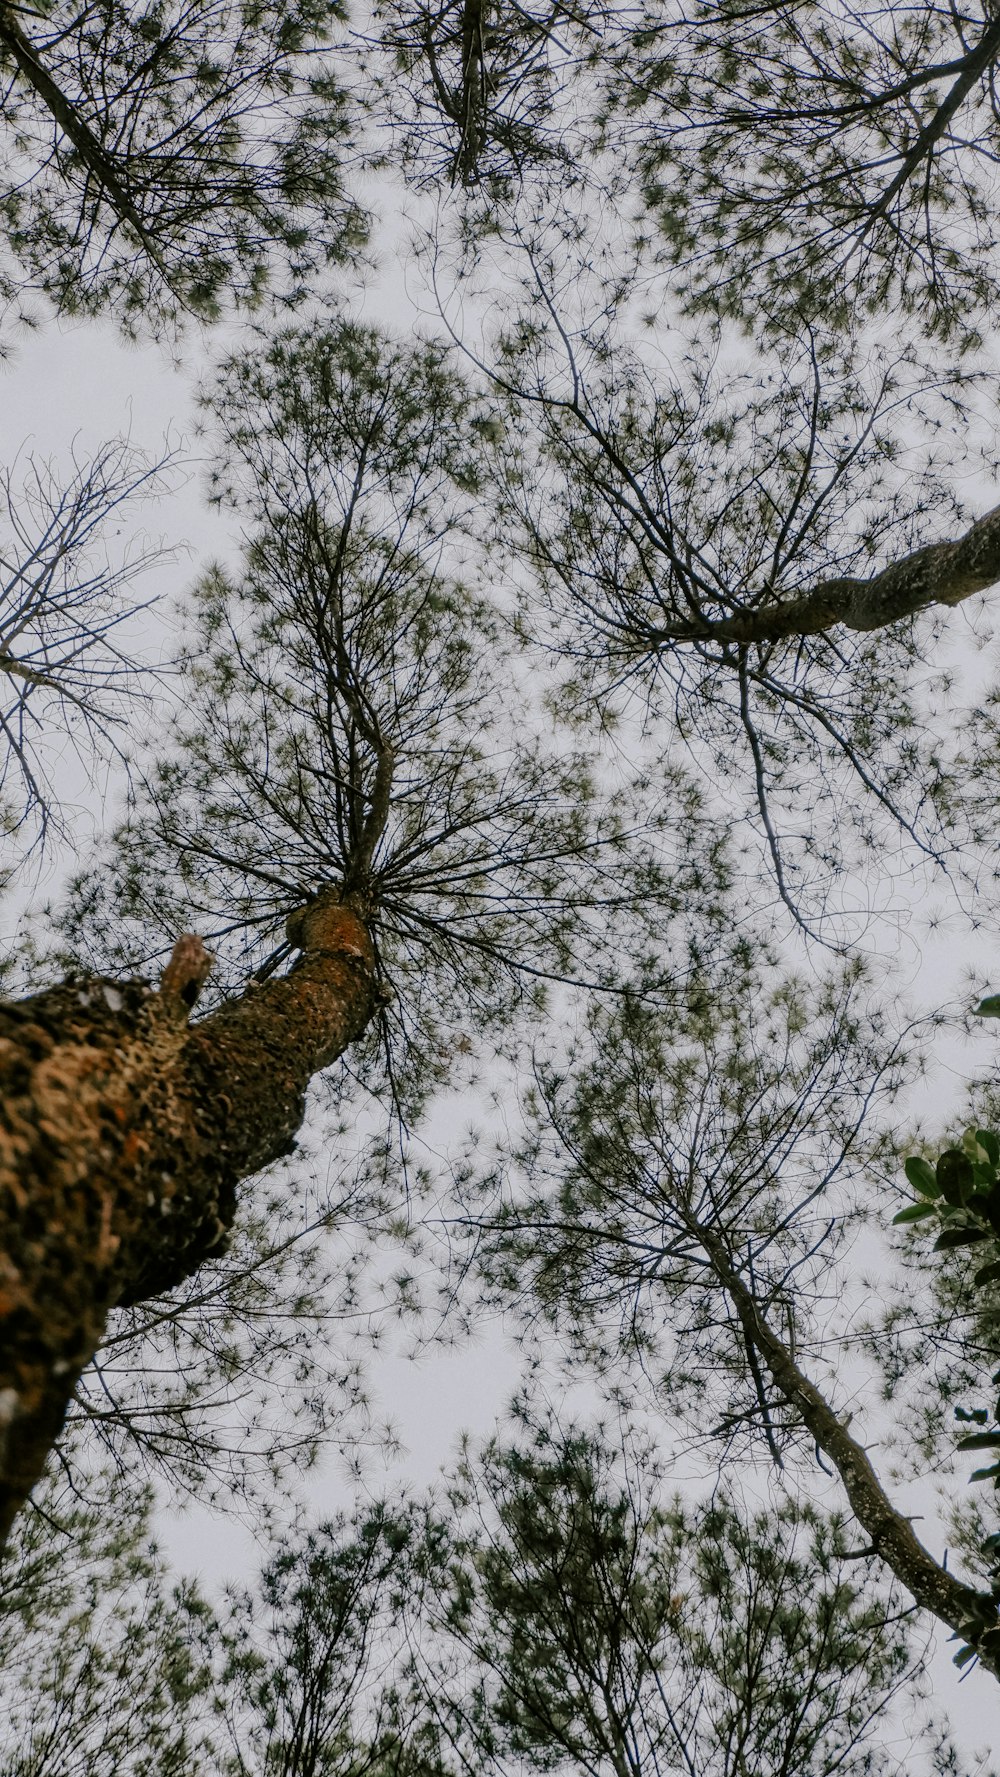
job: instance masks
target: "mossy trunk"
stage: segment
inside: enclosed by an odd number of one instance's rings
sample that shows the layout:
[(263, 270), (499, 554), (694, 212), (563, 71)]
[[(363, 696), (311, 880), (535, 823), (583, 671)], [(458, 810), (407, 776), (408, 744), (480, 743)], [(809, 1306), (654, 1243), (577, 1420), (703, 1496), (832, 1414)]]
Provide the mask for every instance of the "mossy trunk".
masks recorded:
[(366, 927), (351, 909), (327, 897), (297, 915), (294, 937), (302, 953), (288, 975), (251, 990), (218, 1012), (192, 1025), (188, 1017), (211, 961), (198, 938), (181, 938), (159, 986), (93, 979), (69, 982), (20, 1002), (0, 1003), (0, 1544), (45, 1464), (81, 1372), (101, 1343), (110, 1311), (170, 1289), (221, 1248), (233, 1220), (238, 1181), (287, 1152), (303, 1116), (308, 1081), (362, 1034), (377, 1004), (374, 957)]

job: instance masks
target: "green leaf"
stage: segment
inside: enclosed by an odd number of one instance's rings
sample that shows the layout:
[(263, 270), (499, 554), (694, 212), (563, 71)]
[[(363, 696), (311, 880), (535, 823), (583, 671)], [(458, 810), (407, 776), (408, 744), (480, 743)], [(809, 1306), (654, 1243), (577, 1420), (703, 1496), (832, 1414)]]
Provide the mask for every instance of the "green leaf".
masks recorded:
[(892, 1218), (892, 1225), (901, 1225), (915, 1222), (937, 1214), (936, 1207), (932, 1203), (922, 1202), (906, 1207)]
[(958, 1441), (956, 1448), (960, 1451), (986, 1449), (1000, 1449), (1000, 1431), (987, 1431), (967, 1435)]
[(965, 1422), (971, 1422), (983, 1425), (987, 1425), (989, 1416), (985, 1409), (968, 1410), (958, 1405), (954, 1410), (955, 1417), (959, 1420)]
[(963, 1205), (972, 1193), (974, 1185), (974, 1173), (972, 1163), (967, 1155), (958, 1148), (948, 1148), (939, 1156), (936, 1167), (936, 1179), (942, 1193), (947, 1201), (956, 1205)]
[(953, 1663), (958, 1667), (964, 1666), (971, 1658), (975, 1657), (976, 1650), (968, 1645), (964, 1645), (954, 1657)]
[(979, 1129), (976, 1133), (977, 1140), (988, 1156), (991, 1164), (995, 1166), (1000, 1165), (1000, 1138), (995, 1131)]
[(938, 1237), (934, 1244), (934, 1250), (942, 1250), (979, 1243), (992, 1237), (987, 1229), (966, 1228), (950, 1228), (943, 1231)]
[(1000, 1017), (1000, 994), (985, 997), (976, 1008), (976, 1015), (986, 1017)]
[(1000, 1462), (990, 1466), (991, 1467), (974, 1470), (970, 1477), (970, 1483), (990, 1479), (995, 1479), (1000, 1477)]
[(934, 1170), (926, 1160), (918, 1156), (909, 1156), (904, 1163), (904, 1170), (908, 1181), (917, 1192), (926, 1197), (935, 1199), (941, 1195), (941, 1188), (937, 1181)]
[(977, 1270), (973, 1278), (974, 1285), (980, 1286), (1000, 1279), (1000, 1260), (995, 1260)]

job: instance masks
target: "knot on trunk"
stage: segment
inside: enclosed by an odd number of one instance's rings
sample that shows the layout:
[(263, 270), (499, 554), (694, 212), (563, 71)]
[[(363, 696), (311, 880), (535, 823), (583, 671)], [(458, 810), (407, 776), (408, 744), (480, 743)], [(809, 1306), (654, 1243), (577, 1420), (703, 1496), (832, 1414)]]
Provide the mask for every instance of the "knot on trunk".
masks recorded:
[(200, 938), (193, 934), (183, 934), (175, 943), (170, 960), (162, 974), (159, 991), (163, 1009), (175, 1022), (185, 1024), (199, 996), (202, 987), (213, 965), (213, 959)]

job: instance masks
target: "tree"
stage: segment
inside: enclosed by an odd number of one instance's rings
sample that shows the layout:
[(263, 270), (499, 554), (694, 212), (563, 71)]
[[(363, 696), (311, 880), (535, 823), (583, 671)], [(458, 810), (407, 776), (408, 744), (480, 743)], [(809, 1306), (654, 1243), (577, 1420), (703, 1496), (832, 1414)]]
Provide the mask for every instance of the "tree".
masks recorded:
[(606, 1429), (565, 1428), (524, 1405), (520, 1436), (493, 1443), (457, 1477), (461, 1561), (448, 1603), (447, 1628), (461, 1652), (451, 1656), (450, 1687), (436, 1678), (429, 1695), (445, 1695), (467, 1764), (587, 1773), (792, 1771), (892, 1769), (871, 1744), (876, 1723), (905, 1680), (910, 1660), (907, 1617), (896, 1597), (858, 1585), (843, 1522), (788, 1497), (765, 1514), (722, 1488), (697, 1505), (663, 1497), (663, 1471), (653, 1451), (633, 1434), (613, 1440)]
[[(80, 1672), (33, 1671), (23, 1656), (6, 1670), (6, 1691), (34, 1728), (35, 1762), (3, 1770), (55, 1777), (72, 1729), (80, 1761), (116, 1757), (123, 1773), (144, 1770), (162, 1724), (183, 1744), (191, 1777), (439, 1777), (471, 1767), (492, 1774), (556, 1770), (584, 1774), (693, 1770), (714, 1774), (760, 1770), (887, 1772), (905, 1767), (873, 1746), (875, 1732), (920, 1664), (899, 1599), (858, 1588), (842, 1521), (787, 1499), (776, 1514), (750, 1514), (723, 1493), (697, 1506), (662, 1496), (663, 1475), (652, 1451), (626, 1432), (616, 1443), (603, 1429), (565, 1428), (522, 1404), (505, 1436), (466, 1456), (444, 1491), (422, 1501), (388, 1501), (281, 1536), (254, 1581), (233, 1586), (215, 1613), (188, 1588), (170, 1597), (160, 1573), (143, 1571), (150, 1607), (129, 1619), (136, 1677), (129, 1699), (155, 1726), (148, 1749), (126, 1737), (118, 1677), (107, 1658)], [(34, 1635), (50, 1643), (75, 1585), (66, 1577), (57, 1600), (33, 1593)], [(943, 1769), (957, 1769), (945, 1737), (930, 1724), (908, 1737), (908, 1754), (931, 1744)], [(111, 1598), (123, 1614), (136, 1592), (115, 1573)]]
[[(786, 908), (812, 932), (852, 936), (836, 900), (836, 881), (873, 853), (881, 871), (901, 842), (915, 846), (957, 885), (979, 874), (994, 796), (993, 686), (979, 687), (963, 709), (947, 659), (946, 610), (991, 587), (997, 575), (995, 507), (971, 519), (957, 495), (979, 372), (924, 360), (915, 348), (803, 321), (780, 332), (749, 366), (730, 339), (708, 327), (673, 353), (651, 336), (659, 279), (638, 255), (630, 261), (612, 227), (587, 225), (580, 207), (562, 226), (513, 214), (504, 224), (521, 273), (492, 313), (485, 345), (463, 344), (501, 403), (493, 446), (499, 492), (497, 531), (513, 580), (523, 591), (522, 624), (565, 661), (564, 716), (597, 702), (609, 722), (647, 715), (657, 736), (672, 731), (718, 793), (725, 782), (737, 814), (754, 828)], [(462, 255), (457, 271), (474, 284), (477, 272)], [(442, 248), (437, 257), (442, 286), (450, 262)]]
[(65, 312), (87, 313), (109, 306), (125, 329), (157, 327), (187, 312), (211, 320), (229, 300), (254, 305), (270, 285), (286, 296), (322, 266), (355, 250), (363, 232), (360, 210), (342, 189), (341, 170), (348, 128), (345, 99), (321, 52), (339, 22), (340, 6), (317, 0), (290, 8), (204, 0), (190, 7), (157, 0), (135, 9), (107, 0), (76, 8), (47, 2), (34, 11), (6, 4), (0, 11), (0, 68), (7, 147), (0, 189), (0, 222), (7, 247), (0, 288), (9, 301), (37, 289)]
[[(898, 1086), (900, 1057), (878, 1028), (859, 1019), (852, 1004), (859, 980), (834, 981), (813, 1001), (743, 958), (743, 974), (706, 976), (683, 1009), (665, 1011), (639, 996), (616, 1015), (598, 1010), (578, 1054), (539, 1068), (520, 1182), (497, 1191), (497, 1179), (478, 1173), (490, 1209), (472, 1219), (495, 1295), (519, 1300), (525, 1317), (569, 1337), (576, 1352), (611, 1377), (646, 1375), (654, 1403), (698, 1442), (724, 1453), (763, 1448), (777, 1467), (828, 1457), (868, 1541), (858, 1557), (888, 1568), (921, 1607), (949, 1626), (995, 1675), (1000, 1673), (1000, 1626), (995, 1592), (955, 1576), (920, 1543), (906, 1514), (895, 1506), (836, 1396), (843, 1384), (828, 1354), (847, 1343), (839, 1291), (828, 1288), (851, 1222), (862, 1220), (886, 1152), (874, 1115), (879, 1098)], [(829, 1370), (832, 1395), (814, 1379), (819, 1362)]]
[(996, 142), (996, 76), (1000, 30), (988, 6), (950, 14), (908, 4), (866, 10), (825, 5), (755, 4), (727, 0), (720, 6), (678, 9), (642, 8), (623, 22), (611, 82), (612, 141), (626, 139), (639, 160), (644, 202), (656, 222), (661, 250), (679, 272), (692, 304), (759, 323), (777, 316), (831, 314), (843, 322), (862, 313), (916, 313), (922, 323), (950, 340), (969, 334), (994, 308), (991, 168)]
[(5, 1258), (2, 1529), (5, 1533), (42, 1469), (82, 1369), (97, 1351), (111, 1309), (172, 1288), (220, 1244), (233, 1218), (236, 1181), (285, 1153), (302, 1119), (305, 1089), (313, 1073), (330, 1064), (364, 1028), (376, 1006), (375, 960), (365, 927), (351, 908), (331, 895), (300, 911), (294, 937), (302, 959), (289, 975), (245, 996), (191, 1029), (188, 1017), (211, 962), (202, 942), (190, 935), (179, 940), (158, 987), (90, 978), (4, 1006), (4, 1124)]
[(368, 68), (375, 103), (391, 125), (408, 171), (423, 184), (443, 179), (491, 200), (518, 190), (530, 174), (575, 173), (579, 165), (559, 96), (583, 68), (592, 71), (594, 51), (614, 13), (602, 0), (550, 0), (540, 5), (490, 5), (487, 0), (444, 0), (444, 4), (428, 4), (423, 0), (387, 0), (374, 6)]
[(133, 586), (165, 552), (141, 543), (113, 553), (106, 539), (111, 524), (122, 519), (140, 496), (155, 495), (167, 485), (171, 456), (149, 461), (123, 441), (106, 446), (90, 461), (74, 462), (70, 479), (60, 481), (54, 466), (29, 459), (19, 480), (7, 470), (2, 489), (7, 534), (0, 599), (0, 667), (7, 685), (0, 707), (0, 728), (5, 748), (0, 780), (8, 827), (35, 829), (34, 837), (44, 842), (50, 822), (59, 819), (45, 743), (54, 729), (105, 749), (125, 726), (128, 703), (140, 692), (141, 672), (120, 640), (123, 631), (144, 607), (132, 595)]
[[(634, 905), (633, 871), (643, 874), (647, 916), (668, 917), (684, 890), (642, 846), (622, 795), (613, 809), (589, 786), (586, 762), (515, 726), (494, 617), (448, 570), (443, 541), (475, 476), (473, 417), (437, 346), (407, 352), (367, 330), (339, 321), (321, 333), (288, 334), (227, 368), (218, 405), (227, 444), (219, 492), (254, 511), (242, 584), (214, 571), (199, 593), (200, 644), (189, 660), (189, 693), (171, 745), (137, 788), (134, 814), (117, 838), (117, 860), (81, 888), (89, 941), (132, 963), (126, 920), (155, 906), (167, 932), (183, 930), (206, 890), (238, 945), (215, 1011), (188, 1022), (212, 961), (201, 938), (179, 937), (157, 988), (102, 972), (4, 1006), (3, 1150), (9, 1289), (4, 1305), (4, 1530), (37, 1478), (82, 1370), (100, 1346), (109, 1312), (170, 1291), (226, 1242), (240, 1180), (288, 1153), (302, 1119), (308, 1082), (374, 1026), (378, 1040), (361, 1064), (405, 1108), (440, 1078), (440, 1057), (467, 1038), (467, 1021), (499, 1031), (539, 979), (582, 964), (589, 923)], [(273, 972), (292, 948), (301, 954), (287, 975)], [(141, 942), (157, 947), (147, 916)]]
[(89, 1475), (90, 1497), (76, 1495), (62, 1474), (46, 1483), (0, 1561), (0, 1770), (8, 1777), (109, 1777), (120, 1771), (190, 1777), (201, 1765), (209, 1723), (201, 1702), (211, 1675), (213, 1615), (190, 1587), (170, 1591), (163, 1558), (150, 1540), (151, 1495), (124, 1477), (108, 1473)]
[(979, 343), (995, 309), (992, 170), (997, 122), (995, 81), (1000, 33), (988, 6), (937, 14), (916, 3), (875, 7), (736, 0), (696, 8), (556, 3), (546, 6), (388, 0), (375, 8), (375, 40), (388, 64), (377, 87), (417, 179), (451, 178), (473, 194), (476, 232), (508, 201), (522, 222), (531, 214), (536, 179), (551, 193), (581, 184), (611, 197), (646, 266), (667, 267), (672, 291), (691, 316), (735, 319), (755, 335), (826, 324), (848, 331), (862, 318), (889, 316), (946, 341), (952, 354)]
[(411, 1645), (420, 1639), (428, 1582), (444, 1578), (440, 1529), (417, 1507), (401, 1500), (325, 1523), (303, 1534), (287, 1536), (271, 1554), (255, 1587), (232, 1590), (221, 1630), (226, 1651), (217, 1685), (229, 1743), (220, 1748), (218, 1770), (232, 1777), (351, 1777), (369, 1770), (381, 1777), (434, 1777), (445, 1770), (423, 1718), (426, 1713), (407, 1678)]

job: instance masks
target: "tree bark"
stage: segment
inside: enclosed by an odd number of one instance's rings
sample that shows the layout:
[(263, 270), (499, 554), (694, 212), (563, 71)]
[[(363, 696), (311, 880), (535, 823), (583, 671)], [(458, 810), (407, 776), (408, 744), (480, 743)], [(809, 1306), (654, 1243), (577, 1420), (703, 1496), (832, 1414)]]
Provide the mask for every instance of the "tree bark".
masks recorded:
[(302, 953), (287, 976), (248, 990), (241, 998), (192, 1026), (188, 1017), (212, 962), (199, 938), (181, 937), (159, 985), (82, 978), (19, 1002), (0, 1003), (0, 1543), (43, 1468), (81, 1372), (98, 1349), (111, 1310), (169, 1290), (222, 1248), (234, 1215), (238, 1181), (291, 1150), (311, 1076), (334, 1061), (364, 1031), (379, 1001), (372, 946), (364, 922), (350, 907), (326, 895), (292, 917), (288, 934)]
[(485, 90), (484, 31), (486, 0), (464, 0), (462, 11), (462, 78), (460, 123), (462, 135), (456, 161), (456, 169), (464, 185), (474, 184), (477, 176), (479, 153), (482, 146), (486, 95)]
[(947, 1571), (919, 1541), (909, 1520), (892, 1506), (863, 1446), (857, 1442), (769, 1324), (755, 1298), (732, 1261), (723, 1239), (711, 1228), (691, 1220), (691, 1230), (707, 1254), (717, 1278), (733, 1303), (747, 1344), (755, 1347), (780, 1393), (797, 1414), (820, 1449), (828, 1455), (838, 1471), (853, 1512), (870, 1538), (872, 1552), (883, 1560), (916, 1601), (974, 1647), (983, 1665), (1000, 1679), (1000, 1618), (996, 1601), (989, 1593), (976, 1591)]
[(725, 642), (766, 645), (792, 637), (816, 634), (838, 625), (866, 633), (913, 615), (935, 603), (954, 605), (1000, 581), (1000, 509), (999, 505), (982, 516), (958, 540), (923, 546), (867, 580), (847, 577), (826, 580), (808, 592), (785, 602), (766, 600), (723, 619), (684, 620), (652, 631), (650, 640), (659, 645), (690, 641)]

